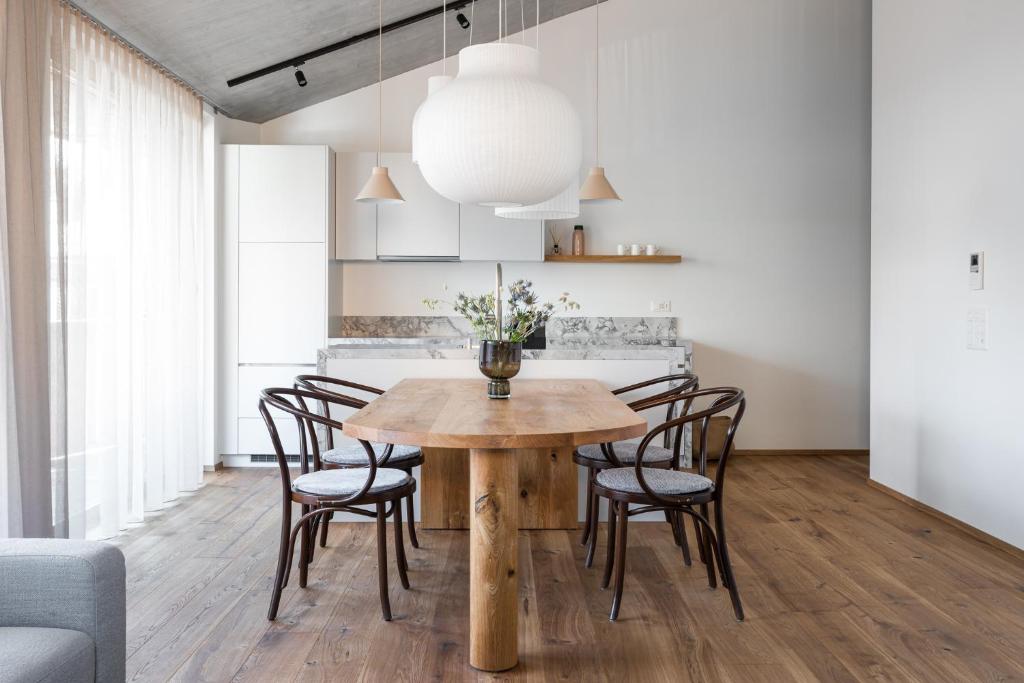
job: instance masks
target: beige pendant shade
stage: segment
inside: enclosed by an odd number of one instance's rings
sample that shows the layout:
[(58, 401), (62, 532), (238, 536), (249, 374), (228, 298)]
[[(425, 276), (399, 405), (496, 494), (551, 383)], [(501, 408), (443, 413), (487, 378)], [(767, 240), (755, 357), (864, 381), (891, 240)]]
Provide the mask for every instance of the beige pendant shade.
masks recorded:
[(599, 203), (621, 201), (621, 199), (606, 177), (604, 168), (599, 166), (590, 167), (587, 178), (584, 181), (580, 189), (579, 198), (580, 202)]
[(355, 199), (357, 202), (386, 204), (404, 202), (404, 198), (390, 179), (387, 167), (375, 166), (372, 171), (371, 176)]
[(377, 164), (373, 169), (370, 177), (354, 201), (366, 203), (391, 204), (405, 202), (403, 197), (389, 177), (388, 168), (380, 165), (381, 149), (382, 99), (382, 0), (378, 0), (378, 129), (377, 152)]

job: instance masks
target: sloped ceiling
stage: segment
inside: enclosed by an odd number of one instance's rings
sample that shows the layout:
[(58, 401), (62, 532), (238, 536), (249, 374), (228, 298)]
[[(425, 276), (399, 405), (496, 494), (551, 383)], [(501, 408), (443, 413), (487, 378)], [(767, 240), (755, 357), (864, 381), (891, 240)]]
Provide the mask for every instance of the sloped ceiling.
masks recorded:
[[(367, 40), (301, 66), (309, 85), (300, 89), (290, 68), (229, 89), (226, 80), (376, 28), (378, 11), (376, 0), (78, 0), (77, 5), (197, 89), (213, 104), (233, 118), (259, 123), (374, 83), (377, 75), (377, 41)], [(435, 17), (384, 35), (383, 74), (385, 79), (438, 60), (442, 51), (441, 17)], [(473, 13), (473, 43), (486, 42), (497, 38), (499, 0), (477, 0)], [(383, 19), (385, 24), (440, 6), (442, 0), (384, 0)], [(506, 2), (508, 24), (512, 33), (535, 25), (536, 3), (532, 0)], [(594, 5), (594, 0), (540, 0), (541, 22)], [(460, 28), (453, 11), (446, 14), (449, 56), (469, 44), (470, 31)], [(472, 15), (469, 6), (463, 12)]]

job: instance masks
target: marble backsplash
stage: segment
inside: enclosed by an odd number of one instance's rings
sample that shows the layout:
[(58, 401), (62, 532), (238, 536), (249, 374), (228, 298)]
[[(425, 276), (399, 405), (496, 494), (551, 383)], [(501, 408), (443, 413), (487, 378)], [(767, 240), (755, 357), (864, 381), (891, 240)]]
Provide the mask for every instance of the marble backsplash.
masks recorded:
[[(627, 346), (674, 345), (678, 337), (678, 319), (673, 317), (593, 317), (575, 316), (551, 318), (546, 327), (547, 346), (551, 349), (602, 346)], [(341, 316), (330, 320), (330, 337), (463, 337), (472, 336), (471, 328), (464, 318), (456, 316)]]

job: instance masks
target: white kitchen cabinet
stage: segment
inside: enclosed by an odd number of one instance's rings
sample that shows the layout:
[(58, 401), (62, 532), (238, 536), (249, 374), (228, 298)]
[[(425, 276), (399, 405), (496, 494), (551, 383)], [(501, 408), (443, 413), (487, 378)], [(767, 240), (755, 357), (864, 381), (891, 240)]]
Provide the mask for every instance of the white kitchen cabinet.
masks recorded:
[[(238, 448), (240, 453), (248, 455), (272, 455), (276, 453), (269, 431), (263, 418), (238, 418)], [(286, 455), (295, 455), (299, 454), (298, 425), (294, 418), (285, 415), (279, 411), (275, 411), (276, 415), (272, 416)]]
[(459, 205), (441, 196), (428, 185), (417, 167), (411, 163), (411, 154), (397, 153), (381, 154), (382, 165), (387, 166), (392, 180), (405, 199), (405, 203), (391, 204), (381, 204), (377, 206), (377, 258), (382, 259), (446, 259), (457, 260), (459, 256)]
[(494, 208), (468, 204), (461, 204), (460, 209), (460, 261), (543, 261), (545, 245), (544, 225), (542, 220), (521, 220), (500, 218), (495, 215)]
[(317, 350), (324, 345), (327, 335), (327, 257), (324, 243), (244, 243), (239, 245), (238, 318), (238, 364), (292, 364), (315, 363)]
[(325, 242), (325, 228), (330, 222), (329, 211), (332, 207), (333, 185), (331, 164), (333, 155), (327, 146), (271, 145), (241, 145), (239, 149), (238, 182), (238, 198), (239, 242)]
[(376, 153), (372, 152), (338, 153), (336, 165), (336, 243), (335, 258), (341, 260), (375, 260), (377, 256), (377, 220), (376, 205), (372, 203), (356, 202), (354, 199), (361, 190), (376, 163)]

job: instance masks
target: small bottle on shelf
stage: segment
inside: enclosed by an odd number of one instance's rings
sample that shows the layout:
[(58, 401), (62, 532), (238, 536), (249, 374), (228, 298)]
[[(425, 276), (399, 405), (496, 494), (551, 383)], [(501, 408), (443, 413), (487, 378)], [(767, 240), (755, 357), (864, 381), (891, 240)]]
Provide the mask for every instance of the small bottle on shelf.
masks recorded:
[(572, 255), (577, 256), (581, 256), (585, 254), (585, 240), (584, 236), (583, 225), (575, 225), (572, 238)]

